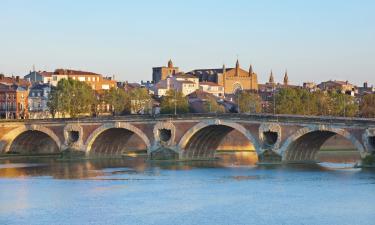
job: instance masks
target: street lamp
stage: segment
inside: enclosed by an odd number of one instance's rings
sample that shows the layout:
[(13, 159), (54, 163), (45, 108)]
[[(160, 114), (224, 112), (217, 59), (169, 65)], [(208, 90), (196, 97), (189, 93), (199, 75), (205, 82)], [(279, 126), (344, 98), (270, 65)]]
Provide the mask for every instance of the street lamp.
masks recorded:
[(238, 108), (238, 113), (240, 114), (241, 113), (240, 106), (240, 93), (238, 90), (237, 94)]
[(6, 119), (8, 119), (8, 95), (9, 94), (5, 93), (6, 105), (5, 104), (6, 110)]
[(276, 112), (276, 106), (275, 95), (276, 87), (275, 89), (275, 84), (273, 84), (273, 113), (275, 116)]
[(177, 113), (177, 90), (175, 90), (174, 93), (174, 114), (176, 117)]

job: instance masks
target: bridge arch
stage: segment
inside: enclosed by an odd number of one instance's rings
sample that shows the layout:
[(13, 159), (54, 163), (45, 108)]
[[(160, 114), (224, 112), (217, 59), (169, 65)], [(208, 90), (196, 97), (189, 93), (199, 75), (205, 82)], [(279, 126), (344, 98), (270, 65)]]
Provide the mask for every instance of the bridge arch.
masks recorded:
[(149, 138), (145, 135), (143, 131), (131, 124), (126, 122), (116, 122), (114, 123), (108, 123), (104, 124), (92, 132), (88, 138), (85, 145), (86, 154), (95, 153), (103, 154), (108, 155), (121, 155), (129, 143), (132, 137), (133, 138), (139, 139), (135, 141), (143, 142), (139, 144), (144, 146), (149, 153), (151, 145)]
[(260, 150), (259, 145), (257, 141), (253, 136), (246, 128), (241, 125), (237, 123), (224, 121), (220, 120), (208, 120), (210, 121), (201, 122), (197, 124), (188, 130), (180, 140), (178, 146), (180, 157), (182, 159), (207, 159), (214, 158), (217, 148), (224, 137), (232, 131), (235, 130), (241, 133), (254, 147), (258, 155), (260, 154)]
[(282, 160), (287, 162), (290, 161), (315, 161), (317, 152), (318, 152), (323, 144), (330, 138), (337, 134), (345, 138), (350, 141), (353, 145), (360, 153), (361, 157), (365, 157), (367, 153), (364, 148), (364, 147), (351, 133), (344, 129), (323, 125), (318, 126), (312, 126), (306, 127), (299, 129), (296, 133), (292, 135), (284, 142), (282, 146), (279, 150), (279, 154), (282, 156)]
[(57, 135), (50, 129), (46, 127), (39, 125), (23, 125), (10, 131), (5, 136), (1, 138), (2, 142), (6, 143), (3, 152), (20, 152), (28, 154), (31, 153), (56, 153), (60, 151), (61, 147), (61, 142)]

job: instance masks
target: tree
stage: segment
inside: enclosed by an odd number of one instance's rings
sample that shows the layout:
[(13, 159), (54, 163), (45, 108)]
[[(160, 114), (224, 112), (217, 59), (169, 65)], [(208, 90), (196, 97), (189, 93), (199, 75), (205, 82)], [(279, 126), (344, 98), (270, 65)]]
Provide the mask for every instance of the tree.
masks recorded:
[(74, 118), (81, 114), (86, 114), (91, 113), (92, 105), (95, 104), (95, 97), (94, 92), (89, 85), (83, 82), (78, 81), (70, 79), (61, 79), (58, 83), (56, 88), (52, 89), (48, 103), (49, 108), (50, 106), (50, 111), (53, 116), (58, 112), (62, 114), (63, 118), (67, 115)]
[(180, 92), (173, 90), (168, 90), (166, 94), (163, 98), (161, 102), (161, 113), (166, 114), (171, 114), (175, 113), (175, 109), (176, 109), (176, 113), (185, 113), (189, 112), (189, 105), (187, 97), (184, 96), (182, 92)]
[(143, 88), (135, 88), (137, 89), (133, 89), (130, 93), (131, 105), (131, 111), (135, 113), (148, 113), (152, 107), (151, 104), (151, 97), (149, 94), (147, 89)]
[(52, 118), (55, 118), (56, 114), (58, 111), (58, 92), (54, 90), (56, 89), (53, 86), (51, 89), (51, 93), (49, 94), (49, 98), (47, 102), (47, 106), (51, 115), (52, 115)]
[(260, 96), (256, 94), (243, 91), (241, 92), (237, 92), (235, 97), (236, 101), (237, 104), (239, 108), (239, 112), (244, 113), (259, 113), (262, 111), (262, 107), (261, 100)]
[(129, 94), (125, 92), (125, 90), (118, 88), (112, 88), (104, 93), (104, 103), (109, 104), (112, 112), (115, 115), (124, 113), (127, 109), (130, 109), (130, 98)]
[(375, 118), (375, 94), (368, 94), (363, 97), (363, 98), (360, 105), (360, 112), (361, 116), (371, 118)]
[(330, 93), (331, 102), (332, 114), (334, 116), (348, 117), (352, 117), (356, 115), (358, 111), (358, 106), (355, 101), (354, 97), (351, 96), (346, 94), (335, 92), (331, 92), (333, 93)]
[(296, 89), (288, 88), (284, 88), (280, 90), (279, 91), (275, 96), (276, 102), (276, 113), (281, 114), (300, 114), (301, 101), (300, 101), (298, 92)]
[(210, 113), (214, 112), (215, 113), (224, 113), (225, 111), (225, 107), (219, 104), (218, 103), (216, 99), (213, 95), (207, 95), (207, 99), (205, 99), (204, 104), (204, 111)]

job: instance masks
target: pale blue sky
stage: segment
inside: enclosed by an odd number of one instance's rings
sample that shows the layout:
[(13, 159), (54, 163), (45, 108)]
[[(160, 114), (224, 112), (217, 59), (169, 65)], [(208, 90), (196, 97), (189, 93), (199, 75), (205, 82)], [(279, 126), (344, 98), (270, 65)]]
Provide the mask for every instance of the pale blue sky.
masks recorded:
[(275, 79), (281, 82), (285, 69), (287, 69), (291, 82), (298, 84), (308, 80), (317, 81), (332, 79), (349, 80), (357, 84), (367, 81), (375, 84), (375, 0), (313, 0), (309, 1), (293, 0), (232, 0), (201, 0), (181, 1), (163, 0), (111, 1), (67, 0), (63, 1), (33, 0), (0, 0), (0, 72), (17, 75), (24, 75), (35, 65), (38, 70), (53, 70), (57, 68), (68, 68), (92, 71), (110, 75), (115, 74), (117, 79), (133, 81), (151, 80), (151, 67), (165, 65), (170, 58), (184, 71), (201, 68), (221, 67), (224, 62), (229, 67), (233, 67), (238, 54), (241, 66), (246, 70), (252, 62), (261, 82), (267, 81), (270, 69), (274, 71)]

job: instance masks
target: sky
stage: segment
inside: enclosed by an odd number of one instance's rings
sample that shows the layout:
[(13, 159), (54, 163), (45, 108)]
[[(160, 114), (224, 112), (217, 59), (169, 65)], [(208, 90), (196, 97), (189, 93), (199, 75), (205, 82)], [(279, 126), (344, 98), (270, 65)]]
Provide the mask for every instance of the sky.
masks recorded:
[(136, 82), (143, 80), (151, 80), (153, 67), (166, 65), (169, 58), (183, 71), (208, 68), (234, 67), (238, 57), (242, 69), (247, 70), (251, 63), (261, 83), (266, 82), (272, 69), (276, 82), (281, 82), (287, 69), (290, 82), (294, 84), (301, 84), (305, 81), (344, 80), (360, 85), (365, 81), (375, 85), (375, 1), (371, 0), (242, 0), (157, 0), (118, 1), (112, 0), (63, 0), (0, 0), (0, 72), (9, 75), (26, 75), (35, 66), (36, 70), (52, 71), (58, 68), (64, 68), (91, 71), (110, 76), (114, 75), (117, 80)]

